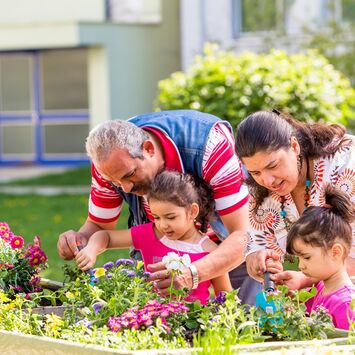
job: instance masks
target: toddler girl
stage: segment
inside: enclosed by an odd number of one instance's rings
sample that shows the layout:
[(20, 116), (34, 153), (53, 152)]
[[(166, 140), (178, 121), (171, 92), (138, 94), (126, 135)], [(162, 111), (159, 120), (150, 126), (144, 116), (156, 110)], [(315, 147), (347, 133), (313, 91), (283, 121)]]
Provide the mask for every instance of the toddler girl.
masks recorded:
[[(94, 265), (97, 255), (108, 249), (133, 247), (141, 251), (145, 267), (149, 264), (158, 262), (170, 252), (175, 252), (181, 256), (185, 254), (189, 255), (192, 262), (198, 260), (217, 248), (216, 244), (203, 234), (207, 229), (209, 219), (214, 215), (214, 201), (210, 187), (202, 181), (195, 180), (192, 176), (170, 171), (164, 171), (156, 176), (147, 197), (151, 213), (154, 219), (154, 223), (149, 223), (133, 227), (127, 230), (104, 230), (94, 233), (90, 238), (87, 245), (75, 257), (78, 266), (83, 270), (87, 270)], [(211, 281), (216, 295), (221, 291), (232, 291), (228, 273), (209, 281), (201, 282), (196, 289), (192, 291), (187, 299), (189, 301), (200, 300), (203, 305), (209, 298), (209, 288)], [(200, 228), (195, 228), (198, 221)]]
[(347, 194), (328, 185), (325, 191), (325, 203), (323, 207), (310, 206), (292, 227), (287, 238), (287, 253), (299, 256), (299, 269), (316, 283), (317, 294), (306, 302), (308, 313), (320, 306), (326, 308), (332, 317), (335, 327), (343, 329), (349, 329), (349, 323), (355, 321), (355, 311), (350, 309), (351, 295), (355, 293), (355, 287), (352, 283), (346, 269), (346, 261), (352, 242), (352, 229), (350, 225), (354, 219), (354, 207)]

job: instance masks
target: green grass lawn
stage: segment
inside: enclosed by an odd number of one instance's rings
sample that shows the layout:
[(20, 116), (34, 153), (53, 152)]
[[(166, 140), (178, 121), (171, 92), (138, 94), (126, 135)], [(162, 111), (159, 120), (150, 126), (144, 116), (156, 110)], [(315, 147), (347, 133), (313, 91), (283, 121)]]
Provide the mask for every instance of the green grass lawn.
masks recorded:
[[(42, 247), (47, 254), (49, 267), (41, 273), (42, 276), (50, 279), (62, 281), (63, 277), (62, 265), (67, 262), (59, 258), (56, 246), (58, 237), (62, 232), (70, 229), (77, 230), (85, 220), (87, 215), (87, 211), (88, 195), (82, 195), (43, 196), (35, 195), (24, 195), (20, 196), (14, 195), (0, 194), (0, 204), (1, 208), (0, 221), (4, 221), (8, 223), (11, 229), (15, 234), (23, 236), (26, 242), (31, 242), (36, 234), (41, 237)], [(128, 250), (116, 250), (106, 252), (100, 255), (97, 261), (97, 265), (101, 265), (106, 261), (128, 256)], [(123, 209), (122, 215), (118, 224), (118, 228), (126, 228), (127, 218), (127, 210)]]
[(15, 180), (8, 182), (0, 182), (0, 186), (11, 186), (15, 185), (26, 186), (53, 186), (57, 185), (62, 186), (76, 186), (80, 185), (89, 186), (91, 182), (91, 174), (89, 165), (85, 165), (77, 168), (70, 169), (63, 173), (47, 174), (37, 177), (27, 179)]

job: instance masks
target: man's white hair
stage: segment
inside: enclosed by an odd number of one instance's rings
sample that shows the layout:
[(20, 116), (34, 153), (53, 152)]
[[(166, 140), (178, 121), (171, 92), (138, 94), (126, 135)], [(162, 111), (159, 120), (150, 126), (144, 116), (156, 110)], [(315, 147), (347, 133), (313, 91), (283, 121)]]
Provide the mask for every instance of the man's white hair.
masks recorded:
[(92, 160), (94, 162), (98, 163), (106, 160), (112, 151), (116, 149), (127, 149), (129, 153), (133, 158), (138, 157), (143, 158), (143, 149), (142, 151), (143, 142), (150, 138), (144, 130), (130, 122), (122, 120), (109, 120), (111, 121), (106, 121), (100, 124), (91, 130), (86, 140), (86, 150), (88, 155)]

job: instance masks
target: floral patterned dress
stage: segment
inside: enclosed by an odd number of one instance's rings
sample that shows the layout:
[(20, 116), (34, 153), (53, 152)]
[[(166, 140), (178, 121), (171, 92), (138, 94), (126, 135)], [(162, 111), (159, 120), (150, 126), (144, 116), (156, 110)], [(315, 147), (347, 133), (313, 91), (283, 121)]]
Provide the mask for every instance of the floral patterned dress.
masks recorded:
[[(349, 195), (352, 202), (355, 203), (355, 136), (347, 135), (346, 137), (350, 139), (349, 143), (343, 145), (334, 155), (322, 157), (314, 160), (314, 181), (310, 188), (310, 206), (322, 206), (325, 204), (324, 195), (325, 186), (329, 183), (345, 192)], [(287, 233), (286, 227), (283, 219), (280, 214), (281, 210), (281, 197), (275, 193), (271, 193), (263, 202), (255, 213), (251, 212), (254, 203), (254, 199), (250, 199), (249, 206), (250, 229), (249, 232), (250, 236), (246, 251), (246, 255), (264, 249), (273, 249), (281, 255), (284, 255), (286, 247)], [(293, 224), (300, 216), (290, 193), (285, 196), (284, 210), (286, 211), (288, 220)], [(352, 223), (353, 241), (350, 253), (350, 257), (355, 258), (355, 223)]]

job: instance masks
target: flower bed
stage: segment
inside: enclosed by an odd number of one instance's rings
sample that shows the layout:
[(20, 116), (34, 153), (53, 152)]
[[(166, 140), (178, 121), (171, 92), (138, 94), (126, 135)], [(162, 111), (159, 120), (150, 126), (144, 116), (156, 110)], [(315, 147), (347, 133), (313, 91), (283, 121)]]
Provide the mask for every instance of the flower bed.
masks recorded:
[[(29, 349), (35, 349), (36, 355), (46, 355), (53, 352), (57, 355), (65, 355), (69, 354), (84, 355), (90, 353), (90, 355), (115, 354), (130, 355), (137, 354), (142, 354), (146, 355), (153, 354), (187, 354), (212, 354), (207, 350), (201, 348), (168, 350), (142, 350), (138, 351), (132, 350), (121, 350), (109, 349), (102, 346), (90, 345), (84, 344), (41, 336), (27, 335), (4, 331), (0, 331), (0, 341), (3, 354), (29, 354)], [(278, 342), (232, 346), (229, 350), (239, 354), (266, 354), (275, 355), (281, 353), (285, 355), (295, 355), (316, 353), (318, 355), (326, 355), (338, 353), (345, 355), (355, 354), (355, 345), (349, 344), (347, 339), (342, 338), (338, 339), (301, 341), (289, 342)], [(222, 355), (223, 351), (220, 349), (217, 353)]]
[[(63, 286), (56, 290), (40, 289), (36, 283), (36, 289), (28, 291), (23, 285), (22, 290), (9, 287), (0, 289), (0, 339), (3, 349), (11, 349), (16, 343), (16, 350), (31, 345), (36, 347), (36, 354), (40, 353), (38, 349), (59, 349), (57, 353), (72, 351), (78, 353), (75, 349), (90, 349), (90, 353), (109, 351), (128, 354), (141, 350), (147, 353), (149, 349), (155, 353), (173, 352), (190, 353), (198, 349), (203, 353), (223, 353), (222, 345), (227, 349), (237, 348), (241, 351), (257, 351), (261, 349), (271, 351), (281, 347), (286, 349), (304, 344), (288, 341), (310, 340), (305, 343), (305, 347), (314, 346), (314, 337), (320, 339), (316, 344), (346, 347), (353, 350), (353, 345), (347, 344), (354, 339), (354, 323), (350, 332), (341, 331), (334, 328), (330, 318), (322, 308), (306, 318), (304, 301), (313, 295), (314, 291), (299, 291), (290, 295), (286, 287), (281, 287), (275, 292), (267, 295), (267, 302), (273, 302), (275, 308), (273, 313), (268, 313), (261, 308), (252, 307), (248, 308), (240, 304), (236, 291), (228, 294), (222, 294), (204, 306), (197, 302), (186, 302), (181, 291), (176, 292), (170, 299), (162, 299), (157, 293), (152, 282), (148, 281), (142, 262), (135, 263), (129, 259), (121, 259), (85, 273), (74, 267), (67, 266), (65, 272), (67, 279)], [(51, 307), (38, 308), (44, 300)], [(27, 281), (27, 285), (31, 286), (32, 275)], [(179, 267), (171, 271), (176, 275), (179, 271)], [(28, 260), (23, 266), (28, 267), (30, 258)], [(323, 339), (344, 337), (336, 340)]]

